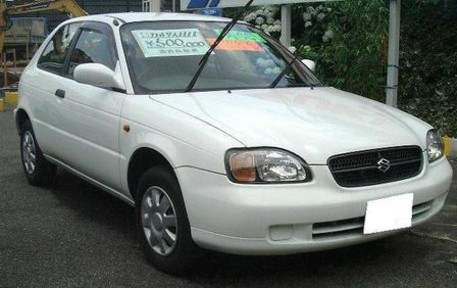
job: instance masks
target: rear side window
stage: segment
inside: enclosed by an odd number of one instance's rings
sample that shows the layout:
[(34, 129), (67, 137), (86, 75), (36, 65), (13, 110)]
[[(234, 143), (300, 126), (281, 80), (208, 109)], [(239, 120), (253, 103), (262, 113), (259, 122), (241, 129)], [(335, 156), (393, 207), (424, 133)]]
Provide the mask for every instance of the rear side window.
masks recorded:
[(38, 68), (40, 68), (56, 74), (61, 74), (63, 70), (64, 62), (72, 41), (77, 31), (81, 24), (79, 23), (72, 23), (64, 26), (57, 31), (47, 45), (43, 53), (38, 61)]

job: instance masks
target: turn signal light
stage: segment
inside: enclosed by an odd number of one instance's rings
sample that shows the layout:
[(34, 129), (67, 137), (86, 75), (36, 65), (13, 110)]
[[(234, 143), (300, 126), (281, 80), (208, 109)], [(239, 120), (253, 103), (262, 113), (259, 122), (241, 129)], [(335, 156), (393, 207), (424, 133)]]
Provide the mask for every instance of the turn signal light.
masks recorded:
[(237, 181), (242, 182), (253, 182), (256, 180), (255, 159), (253, 154), (249, 152), (241, 152), (243, 153), (238, 153), (230, 155), (229, 162), (232, 175)]

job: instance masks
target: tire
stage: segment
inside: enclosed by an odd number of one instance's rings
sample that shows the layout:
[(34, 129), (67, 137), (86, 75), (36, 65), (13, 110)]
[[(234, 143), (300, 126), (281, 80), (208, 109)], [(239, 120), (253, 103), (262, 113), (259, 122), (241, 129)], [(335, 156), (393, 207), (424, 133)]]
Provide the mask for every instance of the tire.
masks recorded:
[(30, 121), (26, 120), (21, 127), (20, 146), (22, 165), (26, 176), (30, 184), (36, 186), (41, 186), (48, 185), (54, 182), (56, 175), (56, 166), (46, 161), (38, 144)]
[(151, 168), (144, 173), (139, 182), (136, 197), (136, 224), (139, 236), (140, 244), (148, 260), (158, 269), (169, 274), (180, 275), (184, 274), (190, 271), (197, 258), (197, 248), (191, 238), (190, 227), (181, 191), (177, 180), (173, 173), (164, 167), (157, 166)]

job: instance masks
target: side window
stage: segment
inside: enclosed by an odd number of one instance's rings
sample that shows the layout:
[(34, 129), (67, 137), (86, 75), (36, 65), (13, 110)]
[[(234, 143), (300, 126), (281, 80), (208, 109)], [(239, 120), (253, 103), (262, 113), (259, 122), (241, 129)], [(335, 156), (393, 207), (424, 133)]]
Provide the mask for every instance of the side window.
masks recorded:
[(62, 69), (64, 64), (65, 58), (69, 49), (71, 43), (77, 31), (80, 26), (80, 23), (74, 23), (65, 26), (58, 30), (51, 40), (47, 45), (43, 53), (38, 61), (38, 68), (40, 68), (58, 74), (62, 73)]
[(116, 59), (113, 54), (113, 48), (109, 37), (104, 33), (94, 30), (90, 30), (84, 29), (81, 33), (78, 39), (75, 47), (71, 55), (70, 60), (69, 70), (68, 74), (73, 76), (73, 71), (79, 64), (88, 63), (97, 63), (102, 64), (113, 70), (115, 69)]

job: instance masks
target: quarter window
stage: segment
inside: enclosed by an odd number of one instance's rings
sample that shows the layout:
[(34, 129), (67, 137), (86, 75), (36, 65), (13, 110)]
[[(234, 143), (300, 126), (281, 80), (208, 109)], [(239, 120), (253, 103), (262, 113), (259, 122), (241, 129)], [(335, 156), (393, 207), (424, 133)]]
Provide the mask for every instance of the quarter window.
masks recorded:
[(46, 47), (43, 53), (38, 61), (38, 68), (40, 68), (58, 74), (62, 73), (64, 62), (72, 41), (77, 31), (80, 26), (80, 23), (74, 23), (65, 26), (58, 30), (49, 42)]

